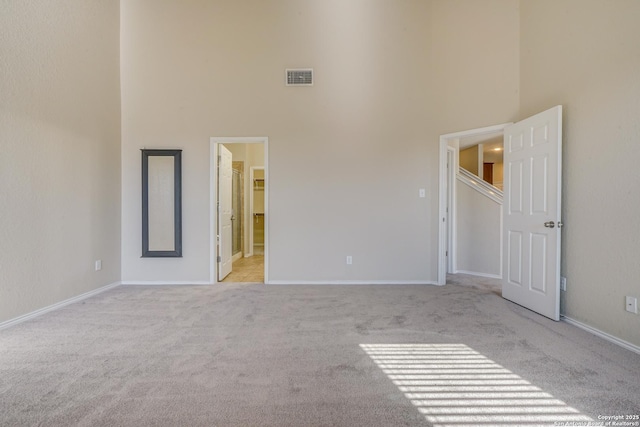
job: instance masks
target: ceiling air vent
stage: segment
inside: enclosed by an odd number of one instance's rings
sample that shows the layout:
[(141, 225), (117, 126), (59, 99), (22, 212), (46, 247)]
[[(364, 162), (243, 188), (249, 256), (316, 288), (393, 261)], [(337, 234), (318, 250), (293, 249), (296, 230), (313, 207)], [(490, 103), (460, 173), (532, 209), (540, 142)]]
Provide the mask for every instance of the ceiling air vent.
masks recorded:
[(286, 86), (313, 86), (313, 69), (286, 69)]

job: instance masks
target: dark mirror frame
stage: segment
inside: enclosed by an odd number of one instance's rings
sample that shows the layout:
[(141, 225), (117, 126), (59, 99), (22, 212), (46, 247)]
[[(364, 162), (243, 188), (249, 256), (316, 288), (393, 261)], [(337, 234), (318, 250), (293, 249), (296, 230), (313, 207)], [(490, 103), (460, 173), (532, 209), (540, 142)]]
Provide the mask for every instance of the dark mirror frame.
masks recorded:
[[(181, 186), (181, 149), (141, 149), (142, 155), (142, 257), (182, 257), (182, 249)], [(149, 194), (148, 189), (149, 180), (148, 172), (149, 156), (170, 156), (174, 158), (174, 250), (149, 250)]]

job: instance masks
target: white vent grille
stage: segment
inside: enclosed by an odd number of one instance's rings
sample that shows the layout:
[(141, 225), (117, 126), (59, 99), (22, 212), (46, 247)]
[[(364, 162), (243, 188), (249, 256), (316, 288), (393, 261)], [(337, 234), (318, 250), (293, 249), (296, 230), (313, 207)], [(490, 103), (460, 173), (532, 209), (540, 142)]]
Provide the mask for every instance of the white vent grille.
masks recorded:
[(313, 69), (286, 69), (286, 86), (313, 86)]

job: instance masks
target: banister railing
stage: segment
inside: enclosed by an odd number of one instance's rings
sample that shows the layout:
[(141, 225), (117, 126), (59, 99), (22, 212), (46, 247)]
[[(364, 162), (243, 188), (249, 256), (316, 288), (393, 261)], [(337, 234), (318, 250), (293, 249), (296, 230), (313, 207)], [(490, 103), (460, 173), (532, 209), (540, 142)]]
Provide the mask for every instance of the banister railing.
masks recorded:
[(481, 179), (476, 175), (461, 167), (460, 167), (457, 175), (457, 179), (472, 188), (501, 205), (503, 202), (503, 192), (492, 185)]

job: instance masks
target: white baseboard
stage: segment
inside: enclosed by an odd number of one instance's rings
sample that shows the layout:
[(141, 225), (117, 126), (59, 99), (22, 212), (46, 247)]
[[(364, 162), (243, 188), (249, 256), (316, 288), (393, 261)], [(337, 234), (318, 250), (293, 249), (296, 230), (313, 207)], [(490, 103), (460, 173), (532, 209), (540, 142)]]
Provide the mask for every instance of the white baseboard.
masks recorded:
[(171, 286), (175, 285), (184, 286), (192, 285), (196, 286), (205, 285), (211, 285), (215, 284), (208, 281), (123, 281), (120, 285), (151, 286)]
[(35, 318), (44, 314), (91, 297), (121, 285), (121, 282), (115, 282), (110, 284), (88, 292), (76, 296), (54, 304), (6, 321), (1, 323), (0, 324), (0, 330), (10, 327), (28, 320)]
[(496, 279), (500, 280), (503, 277), (500, 275), (490, 274), (486, 273), (482, 273), (470, 271), (462, 270), (456, 270), (454, 274), (463, 274), (489, 278)]
[(631, 343), (599, 330), (595, 328), (571, 318), (566, 316), (562, 315), (561, 320), (565, 321), (565, 322), (584, 330), (615, 344), (638, 354), (640, 354), (640, 346)]
[(367, 281), (355, 280), (317, 281), (297, 280), (299, 281), (291, 280), (270, 280), (265, 284), (272, 285), (435, 285), (439, 285), (434, 281), (382, 281), (374, 280)]

